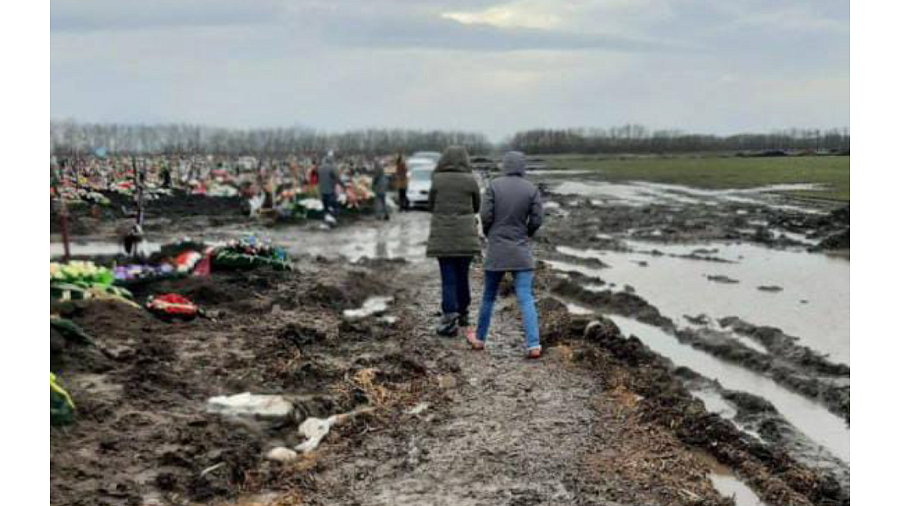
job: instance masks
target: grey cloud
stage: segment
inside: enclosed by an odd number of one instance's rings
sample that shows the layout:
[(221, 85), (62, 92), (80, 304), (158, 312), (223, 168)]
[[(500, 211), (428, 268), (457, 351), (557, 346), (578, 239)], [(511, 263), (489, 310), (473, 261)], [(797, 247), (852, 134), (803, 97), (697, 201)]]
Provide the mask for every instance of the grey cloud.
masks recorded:
[(51, 32), (82, 32), (128, 30), (167, 27), (204, 26), (220, 26), (274, 22), (283, 11), (284, 4), (277, 0), (160, 0), (138, 1), (116, 0), (51, 0), (50, 19)]
[(621, 51), (655, 51), (671, 46), (657, 41), (598, 33), (569, 32), (563, 31), (526, 28), (502, 28), (484, 24), (464, 24), (457, 21), (435, 17), (420, 16), (415, 18), (402, 20), (392, 17), (384, 17), (380, 19), (344, 17), (329, 19), (324, 28), (323, 37), (337, 44), (366, 47), (403, 48), (421, 48), (467, 50), (504, 51), (535, 49), (553, 50), (560, 49), (605, 49)]
[[(464, 24), (439, 16), (446, 11), (479, 11), (501, 2), (476, 0), (466, 2), (379, 0), (262, 1), (224, 0), (142, 2), (117, 0), (51, 0), (51, 114), (88, 121), (185, 121), (234, 127), (302, 124), (334, 130), (372, 126), (475, 129), (497, 138), (525, 127), (605, 126), (637, 121), (652, 127), (718, 132), (771, 129), (792, 126), (844, 126), (849, 124), (849, 37), (832, 28), (850, 27), (846, 0), (793, 1), (794, 10), (778, 15), (783, 0), (653, 0), (666, 6), (653, 16), (634, 15), (617, 20), (588, 11), (574, 24), (546, 30)], [(796, 29), (807, 14), (811, 21)]]

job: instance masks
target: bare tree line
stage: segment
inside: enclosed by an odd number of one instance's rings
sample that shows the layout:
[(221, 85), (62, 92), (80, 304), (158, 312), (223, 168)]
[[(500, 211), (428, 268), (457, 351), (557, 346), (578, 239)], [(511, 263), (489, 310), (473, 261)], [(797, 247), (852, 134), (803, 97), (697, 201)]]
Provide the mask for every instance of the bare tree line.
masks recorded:
[(277, 128), (233, 129), (174, 123), (154, 125), (80, 123), (72, 120), (51, 121), (50, 128), (51, 152), (57, 155), (87, 154), (101, 147), (111, 154), (198, 154), (277, 156), (301, 153), (321, 153), (332, 149), (344, 154), (385, 154), (394, 152), (441, 151), (449, 145), (465, 145), (472, 154), (486, 153), (497, 147), (509, 148), (533, 154), (582, 153), (633, 153), (638, 154), (716, 151), (816, 151), (849, 152), (850, 138), (848, 129), (793, 129), (764, 134), (751, 133), (725, 136), (686, 133), (678, 130), (663, 130), (651, 131), (639, 124), (611, 128), (537, 129), (519, 132), (502, 146), (493, 146), (484, 134), (472, 132), (448, 131), (424, 131), (404, 129), (367, 129), (336, 133), (323, 132), (301, 127)]
[(561, 129), (537, 129), (516, 133), (509, 143), (511, 148), (531, 154), (583, 153), (589, 154), (604, 153), (633, 153), (638, 154), (719, 151), (815, 151), (850, 152), (850, 138), (848, 129), (791, 129), (765, 134), (753, 133), (723, 136), (685, 133), (677, 130), (665, 130), (651, 131), (640, 125), (626, 125), (607, 129), (595, 128)]
[(473, 153), (484, 153), (493, 148), (485, 135), (477, 133), (450, 131), (423, 131), (399, 129), (367, 129), (336, 133), (329, 133), (301, 127), (279, 128), (233, 129), (184, 124), (141, 125), (81, 123), (70, 120), (50, 122), (51, 153), (58, 155), (86, 154), (101, 148), (112, 154), (200, 154), (278, 156), (301, 153), (321, 153), (333, 149), (342, 154), (384, 154), (396, 152), (439, 151), (450, 145), (464, 145)]

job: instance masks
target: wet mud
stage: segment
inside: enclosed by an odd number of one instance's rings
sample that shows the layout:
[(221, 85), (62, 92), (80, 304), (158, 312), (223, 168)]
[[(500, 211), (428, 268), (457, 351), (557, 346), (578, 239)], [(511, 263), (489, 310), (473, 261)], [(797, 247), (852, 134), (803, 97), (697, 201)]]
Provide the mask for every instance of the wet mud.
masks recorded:
[[(277, 445), (300, 443), (295, 425), (309, 416), (326, 417), (362, 406), (375, 406), (375, 412), (339, 429), (342, 437), (386, 422), (381, 418), (392, 405), (412, 402), (420, 397), (429, 376), (450, 366), (404, 344), (408, 322), (401, 314), (391, 325), (369, 317), (350, 323), (342, 320), (340, 310), (356, 306), (369, 295), (386, 293), (390, 271), (321, 264), (314, 262), (295, 272), (259, 270), (165, 281), (142, 289), (135, 296), (172, 291), (180, 292), (214, 315), (214, 319), (164, 322), (141, 309), (110, 301), (67, 303), (50, 309), (70, 318), (96, 339), (97, 346), (68, 345), (56, 355), (55, 368), (76, 400), (77, 421), (73, 426), (51, 429), (51, 503), (56, 504), (168, 504), (199, 503), (231, 498), (262, 489), (284, 490), (309, 483), (309, 476), (284, 477), (285, 470), (262, 459), (266, 450)], [(273, 424), (242, 421), (205, 412), (208, 397), (242, 392), (281, 394), (294, 405), (291, 420)]]
[[(769, 505), (849, 504), (849, 465), (814, 442), (768, 398), (718, 383), (657, 353), (602, 314), (621, 315), (671, 333), (673, 340), (763, 376), (849, 419), (849, 369), (775, 327), (731, 315), (665, 314), (635, 285), (603, 279), (610, 263), (558, 247), (631, 253), (635, 240), (660, 243), (659, 251), (634, 258), (636, 268), (668, 255), (709, 266), (738, 262), (716, 249), (715, 241), (738, 240), (775, 248), (811, 249), (850, 225), (839, 212), (823, 207), (805, 213), (772, 199), (754, 204), (738, 193), (709, 206), (670, 199), (663, 203), (624, 205), (548, 192), (549, 218), (536, 243), (540, 263), (535, 282), (544, 358), (526, 362), (516, 301), (507, 285), (501, 290), (486, 351), (472, 352), (461, 337), (446, 339), (434, 335), (440, 290), (437, 265), (423, 257), (428, 215), (410, 212), (386, 224), (361, 219), (329, 232), (300, 228), (265, 229), (296, 256), (294, 272), (259, 270), (169, 280), (135, 288), (138, 301), (157, 293), (178, 292), (204, 308), (211, 318), (164, 323), (143, 310), (111, 302), (72, 303), (51, 307), (95, 336), (96, 346), (66, 343), (50, 361), (76, 400), (76, 424), (51, 430), (51, 504), (200, 504), (259, 505), (314, 504), (636, 504), (659, 505), (732, 504), (716, 478), (726, 473)], [(281, 395), (292, 404), (290, 417), (274, 420), (235, 418), (207, 411), (208, 398), (244, 392)], [(366, 409), (330, 431), (316, 450), (287, 463), (265, 458), (270, 449), (303, 443), (297, 426), (309, 417), (323, 418)], [(200, 210), (194, 219), (165, 224), (168, 236), (191, 235), (197, 223), (216, 219)], [(259, 231), (237, 218), (209, 233)], [(480, 263), (472, 266), (473, 306), (478, 303), (481, 284)], [(700, 244), (689, 251), (670, 253), (662, 244)], [(775, 286), (738, 279), (738, 285), (767, 297), (756, 286)], [(376, 311), (361, 311), (375, 298), (384, 302)], [(115, 228), (102, 216), (96, 230)], [(588, 314), (573, 315), (573, 302)]]

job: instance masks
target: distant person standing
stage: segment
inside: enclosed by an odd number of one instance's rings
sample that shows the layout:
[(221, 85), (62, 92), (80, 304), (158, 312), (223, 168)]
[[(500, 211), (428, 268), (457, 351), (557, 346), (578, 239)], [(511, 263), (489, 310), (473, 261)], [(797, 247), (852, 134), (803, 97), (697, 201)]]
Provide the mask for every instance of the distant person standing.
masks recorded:
[(532, 293), (532, 286), (535, 264), (530, 248), (529, 241), (542, 224), (543, 212), (540, 192), (532, 183), (525, 179), (525, 156), (519, 152), (509, 152), (504, 157), (502, 164), (503, 175), (492, 180), (486, 188), (484, 201), (480, 211), (483, 232), (488, 239), (487, 252), (484, 264), (484, 287), (476, 334), (466, 336), (473, 349), (483, 349), (489, 330), (493, 307), (501, 280), (507, 272), (511, 272), (526, 339), (527, 358), (539, 358), (541, 353), (538, 326), (538, 318)]
[(480, 253), (481, 247), (478, 235), (476, 215), (480, 206), (480, 189), (471, 170), (466, 149), (460, 146), (452, 146), (447, 148), (441, 157), (433, 174), (428, 204), (432, 213), (426, 253), (428, 257), (437, 257), (440, 268), (442, 291), (442, 317), (436, 333), (443, 336), (456, 336), (459, 327), (469, 328), (468, 310), (471, 300), (469, 284), (469, 266), (474, 256)]
[(160, 172), (162, 180), (162, 187), (169, 190), (172, 186), (172, 182), (171, 171), (166, 161), (164, 159), (161, 163)]
[(324, 211), (336, 219), (339, 210), (336, 192), (336, 187), (341, 184), (340, 178), (333, 152), (330, 150), (321, 163), (316, 169), (316, 178), (318, 191), (323, 204)]
[(375, 194), (376, 214), (377, 217), (386, 221), (389, 220), (389, 212), (386, 201), (386, 196), (388, 188), (388, 180), (381, 162), (376, 158), (374, 161), (374, 168), (372, 180), (372, 187)]
[(398, 154), (396, 161), (395, 181), (398, 194), (398, 204), (401, 211), (405, 211), (409, 209), (409, 202), (407, 197), (408, 177), (407, 167), (402, 154)]

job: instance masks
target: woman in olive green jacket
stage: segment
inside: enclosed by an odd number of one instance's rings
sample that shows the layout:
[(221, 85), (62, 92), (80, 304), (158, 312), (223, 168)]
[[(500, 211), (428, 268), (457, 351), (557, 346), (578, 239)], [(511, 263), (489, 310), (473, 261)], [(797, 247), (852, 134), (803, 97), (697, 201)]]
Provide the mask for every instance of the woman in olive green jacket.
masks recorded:
[(426, 253), (428, 257), (436, 257), (439, 261), (442, 285), (442, 317), (437, 333), (446, 336), (455, 336), (459, 326), (469, 328), (468, 310), (471, 300), (469, 284), (469, 266), (473, 257), (482, 251), (478, 235), (476, 215), (480, 207), (480, 189), (471, 170), (468, 153), (462, 146), (451, 146), (445, 150), (432, 176), (432, 183), (429, 195), (429, 208), (432, 213), (430, 231)]

